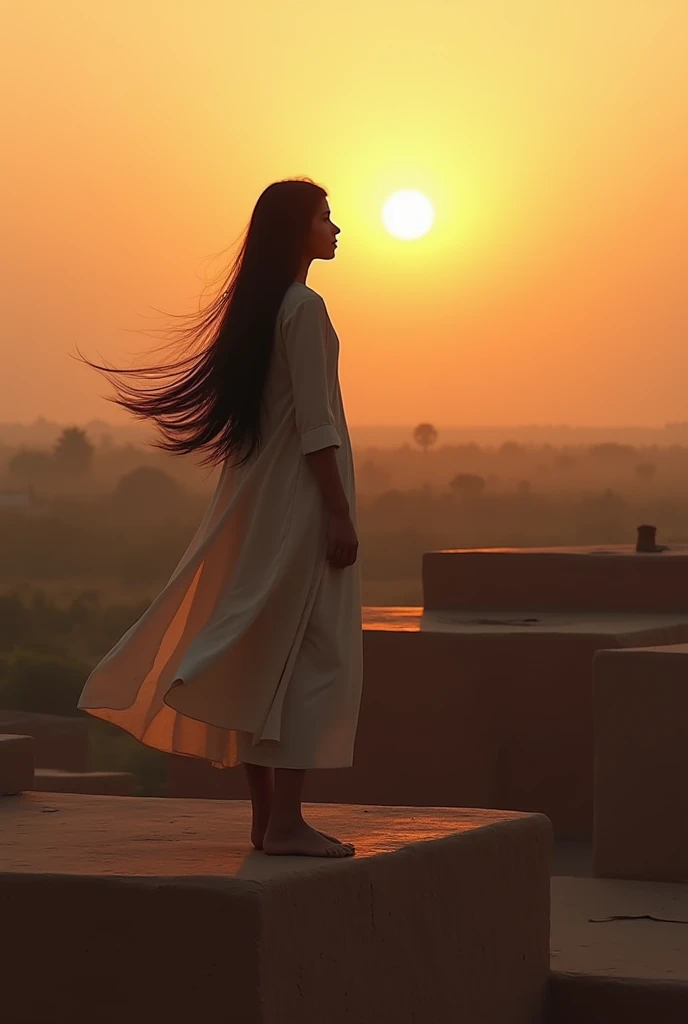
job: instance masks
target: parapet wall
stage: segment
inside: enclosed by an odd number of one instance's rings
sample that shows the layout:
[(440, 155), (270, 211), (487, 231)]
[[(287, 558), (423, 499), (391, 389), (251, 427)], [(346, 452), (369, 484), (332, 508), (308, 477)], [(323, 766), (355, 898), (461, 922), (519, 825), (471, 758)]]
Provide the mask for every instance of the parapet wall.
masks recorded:
[(671, 612), (688, 610), (688, 545), (673, 545), (670, 550), (653, 553), (637, 553), (632, 546), (612, 545), (607, 547), (463, 549), (428, 552), (423, 555), (422, 576), (425, 610), (503, 610), (544, 609), (551, 611)]

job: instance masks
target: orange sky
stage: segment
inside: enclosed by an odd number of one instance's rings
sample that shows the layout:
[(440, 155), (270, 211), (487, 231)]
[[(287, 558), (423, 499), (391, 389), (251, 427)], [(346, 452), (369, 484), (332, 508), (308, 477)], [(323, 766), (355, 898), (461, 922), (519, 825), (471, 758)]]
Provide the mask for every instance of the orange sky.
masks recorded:
[[(127, 418), (100, 397), (105, 382), (69, 357), (75, 342), (91, 356), (129, 363), (155, 341), (126, 332), (162, 324), (153, 307), (178, 313), (195, 309), (204, 283), (224, 269), (260, 191), (272, 180), (305, 173), (324, 185), (342, 234), (335, 262), (314, 264), (308, 283), (324, 295), (341, 340), (341, 380), (349, 423), (516, 424), (520, 423), (655, 424), (688, 417), (688, 3), (684, 0), (422, 0), (256, 0), (252, 5), (213, 0), (36, 0), (6, 8), (0, 50), (0, 87), (3, 98), (2, 223), (6, 240), (2, 278), (3, 372), (0, 376), (0, 420)], [(405, 243), (385, 234), (379, 211), (386, 196), (400, 188), (420, 188), (436, 205), (436, 227), (422, 239)]]

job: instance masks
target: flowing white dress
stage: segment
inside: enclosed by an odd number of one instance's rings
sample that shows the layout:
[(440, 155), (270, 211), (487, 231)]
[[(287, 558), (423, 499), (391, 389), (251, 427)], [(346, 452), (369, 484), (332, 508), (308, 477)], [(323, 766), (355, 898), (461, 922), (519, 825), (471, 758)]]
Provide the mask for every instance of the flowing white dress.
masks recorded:
[(326, 562), (326, 512), (315, 477), (304, 455), (333, 445), (353, 521), (357, 523), (353, 458), (338, 376), (339, 342), (322, 297), (305, 285), (294, 282), (287, 291), (276, 319), (273, 357), (266, 382), (261, 449), (239, 469), (225, 462), (213, 497), (198, 530), (161, 594), (90, 674), (77, 705), (84, 711), (119, 726), (147, 745), (167, 752), (204, 758), (221, 767), (245, 762), (290, 768), (346, 767), (352, 764), (362, 685), (362, 636), (359, 562), (340, 570)]

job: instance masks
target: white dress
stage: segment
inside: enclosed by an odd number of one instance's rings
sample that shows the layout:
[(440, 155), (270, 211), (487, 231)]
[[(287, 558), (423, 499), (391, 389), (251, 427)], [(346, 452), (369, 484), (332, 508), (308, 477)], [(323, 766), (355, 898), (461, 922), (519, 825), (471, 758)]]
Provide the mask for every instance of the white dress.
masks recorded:
[(340, 570), (326, 562), (326, 513), (317, 481), (304, 455), (333, 445), (355, 526), (357, 522), (353, 458), (338, 377), (339, 342), (322, 298), (305, 284), (293, 283), (287, 291), (276, 319), (273, 357), (266, 382), (261, 449), (239, 469), (225, 463), (214, 495), (193, 540), (161, 593), (89, 676), (77, 706), (124, 729), (143, 743), (167, 752), (204, 758), (222, 768), (242, 761), (287, 768), (347, 767), (352, 764), (362, 685), (362, 636), (359, 562)]

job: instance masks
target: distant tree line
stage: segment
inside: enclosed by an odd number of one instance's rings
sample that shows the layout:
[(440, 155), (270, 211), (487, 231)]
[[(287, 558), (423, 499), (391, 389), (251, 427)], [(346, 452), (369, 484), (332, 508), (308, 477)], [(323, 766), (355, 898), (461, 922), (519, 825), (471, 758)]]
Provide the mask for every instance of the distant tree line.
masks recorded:
[(91, 474), (94, 449), (85, 432), (77, 427), (64, 429), (51, 452), (40, 449), (22, 448), (9, 460), (8, 470), (11, 477), (23, 486), (40, 487), (41, 485), (52, 484), (61, 477), (76, 484), (81, 484), (87, 481)]

